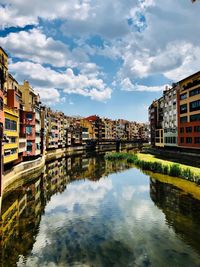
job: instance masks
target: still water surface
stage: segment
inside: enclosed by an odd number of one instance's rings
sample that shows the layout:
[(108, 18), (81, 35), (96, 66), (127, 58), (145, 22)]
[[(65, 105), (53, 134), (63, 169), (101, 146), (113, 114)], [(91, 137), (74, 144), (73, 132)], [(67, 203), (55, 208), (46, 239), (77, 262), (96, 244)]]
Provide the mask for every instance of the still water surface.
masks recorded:
[(188, 266), (200, 266), (200, 236), (199, 232), (200, 218), (200, 201), (171, 185), (162, 183), (137, 169), (131, 168), (124, 163), (106, 161), (101, 157), (79, 157), (70, 159), (63, 159), (47, 164), (43, 174), (33, 181), (3, 196), (1, 211), (1, 249), (0, 266), (6, 267), (19, 266), (40, 267), (89, 266), (117, 267), (130, 266)]

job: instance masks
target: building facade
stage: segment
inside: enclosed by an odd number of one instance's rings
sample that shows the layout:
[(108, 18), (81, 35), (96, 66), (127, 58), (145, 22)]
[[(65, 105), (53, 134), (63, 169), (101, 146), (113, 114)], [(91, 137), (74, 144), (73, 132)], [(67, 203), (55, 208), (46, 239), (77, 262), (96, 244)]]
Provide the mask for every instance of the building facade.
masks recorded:
[(164, 146), (171, 146), (176, 147), (178, 142), (177, 120), (177, 87), (175, 84), (173, 87), (169, 89), (167, 87), (166, 89), (163, 93), (164, 102), (163, 113), (163, 118), (164, 136)]
[(179, 87), (177, 96), (178, 102), (177, 111), (178, 109), (178, 144), (180, 147), (198, 149), (200, 148), (200, 71), (178, 82)]
[(4, 107), (5, 127), (5, 131), (4, 133), (6, 137), (6, 141), (4, 145), (4, 165), (10, 163), (14, 164), (18, 162), (19, 155), (19, 112), (21, 99), (21, 95), (18, 87), (18, 83), (13, 77), (10, 73), (8, 76), (8, 78), (6, 94), (4, 98)]
[(8, 56), (6, 52), (0, 47), (0, 197), (1, 195), (1, 184), (3, 172), (3, 152), (4, 134), (4, 121), (5, 123), (4, 114), (4, 95), (6, 90), (6, 86), (8, 74)]
[(25, 136), (26, 138), (26, 150), (23, 154), (24, 157), (28, 157), (39, 156), (41, 153), (41, 127), (40, 106), (40, 102), (38, 94), (35, 93), (33, 89), (30, 85), (28, 81), (24, 81), (23, 85), (19, 85), (19, 90), (21, 91), (22, 97), (23, 106), (23, 110), (20, 111), (20, 133), (22, 137)]

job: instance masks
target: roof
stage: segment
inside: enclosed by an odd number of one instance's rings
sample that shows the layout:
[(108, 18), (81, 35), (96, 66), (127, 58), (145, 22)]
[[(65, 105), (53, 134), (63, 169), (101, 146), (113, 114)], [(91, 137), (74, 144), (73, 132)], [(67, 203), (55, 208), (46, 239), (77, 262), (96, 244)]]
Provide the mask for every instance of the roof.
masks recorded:
[(178, 83), (184, 82), (186, 80), (193, 77), (193, 76), (200, 75), (200, 71), (197, 72), (179, 81)]
[(2, 52), (5, 53), (8, 58), (8, 55), (4, 49), (0, 46), (0, 50), (4, 51)]

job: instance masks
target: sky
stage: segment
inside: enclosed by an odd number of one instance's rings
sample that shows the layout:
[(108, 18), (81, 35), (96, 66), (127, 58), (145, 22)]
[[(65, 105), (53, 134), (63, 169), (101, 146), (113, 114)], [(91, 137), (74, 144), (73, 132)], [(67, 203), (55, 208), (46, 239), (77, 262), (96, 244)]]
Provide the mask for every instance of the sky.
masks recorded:
[(55, 110), (60, 110), (69, 115), (77, 115), (86, 116), (94, 114), (113, 119), (122, 118), (134, 121), (144, 122), (148, 120), (148, 107), (154, 99), (159, 98), (165, 88), (199, 70), (200, 46), (200, 24), (198, 20), (200, 9), (200, 1), (192, 4), (191, 0), (96, 0), (48, 0), (44, 1), (38, 0), (0, 0), (0, 45), (5, 49), (9, 56), (9, 71), (20, 84), (26, 79), (40, 95), (43, 103), (50, 106)]

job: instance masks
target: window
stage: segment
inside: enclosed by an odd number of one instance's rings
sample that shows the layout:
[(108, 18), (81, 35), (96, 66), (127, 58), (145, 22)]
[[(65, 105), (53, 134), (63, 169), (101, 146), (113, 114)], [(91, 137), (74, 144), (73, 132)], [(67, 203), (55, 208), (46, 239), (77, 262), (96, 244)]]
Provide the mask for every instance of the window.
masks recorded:
[(184, 143), (184, 137), (181, 137), (180, 140), (181, 143)]
[(192, 143), (192, 137), (186, 137), (186, 143)]
[(36, 143), (36, 150), (40, 150), (40, 144)]
[(31, 135), (32, 133), (32, 126), (26, 126), (26, 134)]
[(181, 127), (180, 129), (180, 133), (184, 133), (184, 127)]
[(32, 143), (33, 142), (29, 141), (27, 143), (27, 152), (32, 152)]
[(6, 118), (5, 121), (5, 129), (7, 130), (16, 131), (17, 129), (17, 125), (16, 121), (11, 120)]
[(187, 93), (182, 94), (180, 96), (180, 100), (183, 100), (187, 98)]
[(185, 117), (180, 117), (180, 123), (184, 123), (187, 122), (187, 116), (183, 116)]
[(10, 137), (10, 143), (16, 143), (16, 137)]
[(12, 155), (17, 153), (17, 149), (15, 148), (13, 149), (5, 150), (4, 155), (5, 157), (8, 156)]
[(191, 115), (190, 118), (190, 122), (197, 121), (199, 121), (200, 119), (200, 114), (195, 114), (197, 115)]
[(186, 131), (187, 133), (191, 133), (192, 131), (192, 127), (186, 127)]
[(191, 97), (192, 96), (196, 96), (194, 95), (200, 94), (200, 87), (197, 88), (189, 92), (189, 96)]
[(0, 97), (0, 110), (3, 110), (3, 99), (4, 98)]
[(27, 113), (26, 116), (27, 121), (28, 120), (32, 120), (33, 118), (33, 117), (32, 113)]
[(10, 130), (10, 120), (9, 119), (5, 119), (5, 128), (6, 130)]
[(187, 104), (184, 104), (180, 106), (180, 113), (182, 114), (187, 112)]
[(198, 101), (194, 101), (190, 103), (190, 112), (198, 110), (200, 110), (200, 100), (196, 100)]
[(194, 132), (200, 132), (200, 126), (194, 126)]
[(195, 137), (194, 140), (195, 144), (200, 144), (200, 137)]

